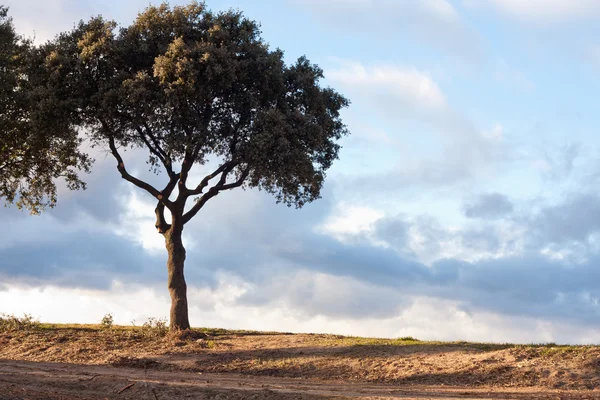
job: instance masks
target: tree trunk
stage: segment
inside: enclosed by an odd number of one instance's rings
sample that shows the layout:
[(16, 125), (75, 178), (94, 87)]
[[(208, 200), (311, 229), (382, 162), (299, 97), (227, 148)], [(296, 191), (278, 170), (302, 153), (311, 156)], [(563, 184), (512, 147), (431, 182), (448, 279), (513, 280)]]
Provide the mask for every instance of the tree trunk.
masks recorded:
[(182, 240), (182, 228), (175, 226), (178, 224), (174, 224), (165, 234), (166, 247), (168, 252), (168, 260), (167, 264), (168, 272), (168, 286), (171, 298), (170, 321), (170, 328), (173, 330), (184, 330), (190, 328), (188, 315), (187, 292), (187, 286), (184, 277), (184, 264), (186, 256), (186, 252)]

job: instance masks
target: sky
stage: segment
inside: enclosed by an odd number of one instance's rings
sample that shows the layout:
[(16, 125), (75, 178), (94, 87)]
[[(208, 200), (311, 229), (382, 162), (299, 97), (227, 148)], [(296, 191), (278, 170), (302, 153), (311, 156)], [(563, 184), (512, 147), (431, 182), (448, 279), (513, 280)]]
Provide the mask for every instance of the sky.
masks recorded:
[[(267, 194), (253, 190), (228, 192), (209, 202), (184, 231), (191, 324), (199, 326), (389, 337), (412, 336), (422, 339), (533, 343), (600, 343), (600, 142), (597, 132), (600, 122), (600, 10), (595, 0), (211, 0), (206, 3), (213, 10), (237, 8), (261, 23), (262, 35), (272, 48), (282, 48), (289, 63), (304, 55), (324, 69), (323, 85), (333, 87), (353, 102), (342, 116), (352, 135), (343, 139), (340, 158), (329, 171), (321, 199), (298, 210), (279, 205)], [(114, 163), (104, 149), (94, 149), (96, 161), (85, 192), (60, 191), (58, 207), (36, 217), (12, 208), (0, 208), (0, 308), (0, 313), (30, 313), (44, 321), (98, 323), (104, 314), (112, 313), (117, 324), (139, 324), (151, 317), (169, 316), (164, 241), (154, 228), (152, 197), (119, 179)], [(81, 19), (100, 14), (127, 26), (149, 1), (5, 0), (18, 31), (42, 43)], [(144, 153), (128, 154), (139, 175), (148, 176)], [(194, 178), (200, 179), (210, 166), (198, 169)]]

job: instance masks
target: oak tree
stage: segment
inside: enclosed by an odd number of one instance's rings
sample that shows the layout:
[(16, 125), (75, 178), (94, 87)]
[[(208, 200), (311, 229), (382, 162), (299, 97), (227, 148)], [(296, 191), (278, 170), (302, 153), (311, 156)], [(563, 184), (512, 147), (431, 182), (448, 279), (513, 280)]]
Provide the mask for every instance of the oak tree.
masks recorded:
[(79, 178), (78, 171), (89, 171), (90, 159), (80, 148), (81, 140), (68, 118), (63, 118), (58, 114), (52, 97), (43, 84), (37, 85), (32, 82), (44, 80), (45, 72), (39, 63), (33, 62), (36, 50), (30, 41), (19, 37), (16, 33), (6, 7), (0, 6), (0, 197), (8, 204), (15, 203), (20, 208), (27, 209), (36, 215), (47, 206), (54, 206), (57, 198), (57, 181), (62, 179), (70, 189), (84, 188), (85, 184)]
[[(94, 144), (107, 148), (114, 157), (121, 177), (146, 192), (156, 200), (156, 230), (164, 237), (168, 254), (168, 286), (171, 298), (170, 325), (173, 330), (190, 328), (184, 273), (185, 249), (181, 239), (184, 226), (197, 215), (206, 203), (223, 192), (237, 188), (256, 188), (273, 194), (278, 202), (298, 207), (319, 198), (326, 172), (337, 157), (340, 146), (337, 141), (348, 132), (340, 117), (340, 110), (348, 105), (348, 100), (334, 90), (319, 86), (323, 71), (303, 57), (291, 65), (285, 64), (282, 50), (272, 50), (261, 37), (258, 24), (234, 10), (213, 13), (202, 3), (194, 2), (186, 6), (171, 7), (166, 4), (146, 8), (131, 25), (123, 27), (99, 17), (83, 22), (41, 48), (48, 76), (46, 87), (53, 88), (51, 95), (63, 115), (69, 114), (70, 122), (84, 130)], [(122, 151), (131, 148), (146, 149), (152, 169), (164, 172), (164, 185), (158, 188), (134, 175), (124, 160)], [(188, 178), (193, 167), (208, 164), (215, 168), (201, 180), (194, 182)]]

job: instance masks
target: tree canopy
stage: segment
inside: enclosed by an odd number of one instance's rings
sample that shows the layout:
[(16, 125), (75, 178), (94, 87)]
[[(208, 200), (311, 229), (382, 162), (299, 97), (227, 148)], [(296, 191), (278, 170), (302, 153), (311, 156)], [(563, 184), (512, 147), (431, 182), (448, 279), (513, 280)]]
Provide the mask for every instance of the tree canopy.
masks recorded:
[[(221, 191), (240, 186), (257, 187), (274, 194), (278, 201), (299, 207), (318, 198), (326, 171), (337, 157), (339, 145), (335, 142), (347, 133), (338, 112), (349, 103), (332, 89), (321, 89), (318, 84), (323, 71), (303, 57), (291, 66), (285, 66), (282, 50), (271, 51), (261, 38), (258, 25), (235, 11), (211, 13), (202, 2), (189, 5), (171, 8), (166, 4), (146, 9), (131, 26), (120, 28), (113, 22), (100, 17), (81, 23), (73, 31), (63, 34), (44, 48), (55, 96), (70, 110), (77, 110), (78, 123), (87, 130), (95, 143), (108, 146), (119, 161), (119, 170), (124, 178), (147, 191), (171, 209), (174, 205), (168, 199), (176, 186), (179, 190), (179, 200), (202, 194), (211, 179), (219, 177), (218, 183), (205, 193), (186, 217), (187, 222), (208, 199)], [(171, 181), (160, 191), (130, 175), (117, 153), (122, 146), (148, 149), (151, 166), (166, 172)], [(204, 164), (212, 158), (222, 160), (221, 166), (199, 184), (188, 187), (187, 176), (194, 164)]]
[(54, 206), (57, 198), (57, 181), (62, 179), (71, 190), (86, 187), (76, 173), (81, 170), (89, 171), (90, 160), (86, 154), (79, 149), (81, 141), (74, 126), (69, 119), (57, 114), (44, 81), (46, 74), (39, 63), (35, 63), (35, 50), (30, 41), (21, 39), (16, 33), (6, 7), (0, 6), (0, 198), (4, 198), (7, 203), (16, 203), (17, 207), (27, 209), (33, 213), (38, 213), (47, 206)]

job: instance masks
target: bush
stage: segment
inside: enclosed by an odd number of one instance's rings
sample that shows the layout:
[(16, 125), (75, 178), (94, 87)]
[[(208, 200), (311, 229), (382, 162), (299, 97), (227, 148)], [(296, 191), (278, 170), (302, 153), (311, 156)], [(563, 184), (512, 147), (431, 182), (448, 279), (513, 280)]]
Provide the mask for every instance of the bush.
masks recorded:
[(405, 336), (407, 337), (402, 337), (397, 340), (402, 341), (408, 341), (419, 342), (420, 340), (415, 338), (411, 336)]
[(38, 329), (41, 325), (38, 319), (34, 318), (31, 314), (26, 314), (22, 317), (0, 313), (0, 332), (21, 331), (28, 331)]
[(168, 333), (169, 329), (166, 318), (158, 318), (150, 317), (141, 327), (144, 336), (151, 337), (164, 337)]
[(111, 313), (107, 313), (102, 319), (101, 321), (101, 325), (105, 328), (109, 329), (113, 327), (114, 319), (112, 314)]

